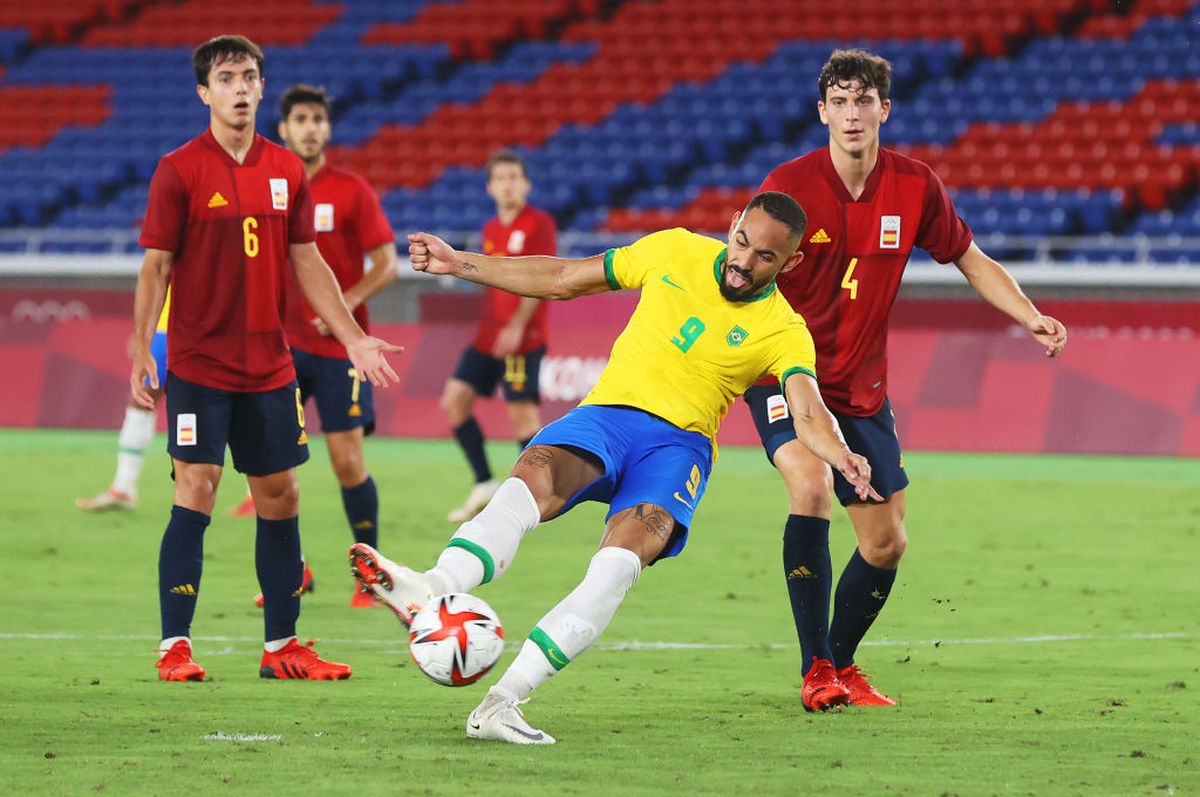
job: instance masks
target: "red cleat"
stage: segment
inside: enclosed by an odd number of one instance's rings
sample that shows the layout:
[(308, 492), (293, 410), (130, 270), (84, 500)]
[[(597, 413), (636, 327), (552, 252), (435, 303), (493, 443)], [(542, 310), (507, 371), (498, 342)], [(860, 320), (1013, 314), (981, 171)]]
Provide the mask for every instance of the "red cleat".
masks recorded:
[(857, 665), (852, 664), (837, 671), (837, 677), (847, 688), (850, 694), (849, 701), (852, 706), (895, 706), (897, 701), (878, 691), (868, 680), (869, 676), (860, 670)]
[(159, 679), (165, 681), (202, 681), (205, 677), (205, 671), (203, 667), (193, 660), (190, 642), (184, 638), (174, 643), (168, 651), (162, 655), (155, 665), (159, 671)]
[(802, 705), (806, 711), (825, 711), (831, 708), (844, 705), (849, 701), (850, 692), (840, 681), (831, 661), (814, 657), (812, 666), (804, 677), (801, 695)]
[(256, 509), (253, 497), (248, 494), (242, 502), (236, 506), (229, 509), (225, 512), (226, 517), (256, 517)]
[(260, 677), (270, 679), (343, 680), (350, 678), (353, 670), (349, 665), (325, 661), (319, 657), (313, 647), (315, 641), (310, 641), (302, 647), (294, 637), (284, 648), (274, 653), (264, 651), (260, 667)]
[(371, 608), (378, 605), (371, 594), (360, 589), (355, 589), (349, 602), (350, 606), (356, 608)]
[[(299, 592), (300, 596), (307, 593), (315, 592), (315, 582), (311, 570), (305, 561), (303, 569), (302, 580)], [(264, 601), (261, 591), (253, 599), (254, 603), (257, 607), (262, 608)]]

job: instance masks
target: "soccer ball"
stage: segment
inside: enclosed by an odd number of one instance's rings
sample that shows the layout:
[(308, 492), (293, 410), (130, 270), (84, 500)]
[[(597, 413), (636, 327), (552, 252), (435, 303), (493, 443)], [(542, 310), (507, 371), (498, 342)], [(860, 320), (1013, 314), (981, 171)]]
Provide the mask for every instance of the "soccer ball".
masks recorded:
[(502, 626), (496, 612), (482, 599), (466, 593), (453, 593), (436, 597), (415, 615), (410, 626), (410, 652), (419, 669), (433, 681), (446, 686), (464, 686), (476, 682), (494, 666), (503, 651), (504, 642)]

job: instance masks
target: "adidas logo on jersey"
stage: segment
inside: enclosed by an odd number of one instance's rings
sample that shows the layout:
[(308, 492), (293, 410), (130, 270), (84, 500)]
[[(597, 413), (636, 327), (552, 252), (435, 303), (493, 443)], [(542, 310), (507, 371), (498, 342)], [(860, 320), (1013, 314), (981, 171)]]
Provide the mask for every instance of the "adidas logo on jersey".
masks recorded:
[(195, 596), (197, 592), (193, 585), (189, 583), (172, 587), (169, 591), (170, 593), (191, 596)]
[(826, 243), (830, 243), (832, 239), (823, 228), (820, 228), (810, 237), (809, 242), (815, 244)]
[(207, 203), (207, 207), (210, 209), (227, 206), (229, 203), (218, 190), (212, 196)]

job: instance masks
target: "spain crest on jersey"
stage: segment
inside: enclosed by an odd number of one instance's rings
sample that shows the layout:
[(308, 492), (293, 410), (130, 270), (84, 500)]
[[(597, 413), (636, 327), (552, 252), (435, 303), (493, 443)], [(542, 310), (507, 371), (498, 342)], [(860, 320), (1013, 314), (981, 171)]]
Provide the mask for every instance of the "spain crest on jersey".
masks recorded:
[(893, 216), (881, 216), (880, 221), (880, 241), (879, 246), (883, 249), (899, 249), (900, 243), (900, 233), (901, 217), (897, 215)]
[(272, 202), (272, 208), (276, 210), (287, 210), (288, 206), (288, 184), (286, 178), (269, 178), (269, 185)]

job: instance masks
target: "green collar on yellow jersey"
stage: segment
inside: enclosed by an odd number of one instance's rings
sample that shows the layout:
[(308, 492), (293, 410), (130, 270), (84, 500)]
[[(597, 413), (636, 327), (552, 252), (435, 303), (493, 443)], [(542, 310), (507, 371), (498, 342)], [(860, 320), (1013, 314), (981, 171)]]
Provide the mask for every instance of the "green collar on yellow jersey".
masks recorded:
[[(718, 254), (714, 263), (714, 277), (719, 287), (722, 280), (722, 267), (725, 261), (728, 247), (724, 247)], [(755, 302), (766, 298), (772, 294), (776, 289), (776, 284), (774, 280), (769, 285), (758, 293), (744, 300), (746, 302)]]

